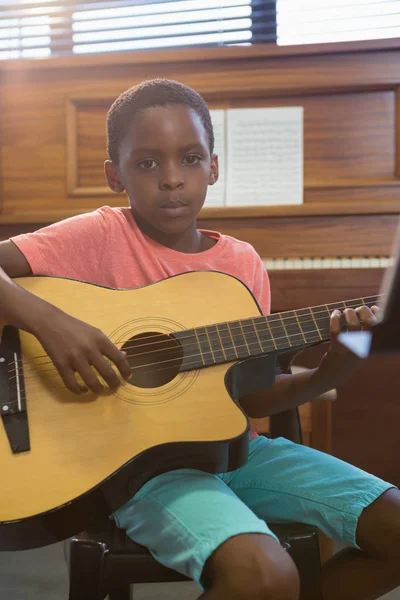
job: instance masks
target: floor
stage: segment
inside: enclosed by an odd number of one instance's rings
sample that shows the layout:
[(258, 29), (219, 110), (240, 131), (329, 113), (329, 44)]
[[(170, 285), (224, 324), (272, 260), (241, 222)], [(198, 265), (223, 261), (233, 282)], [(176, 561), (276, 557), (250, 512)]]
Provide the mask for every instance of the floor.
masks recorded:
[[(11, 553), (0, 552), (0, 600), (68, 600), (68, 573), (62, 544), (56, 544), (42, 549)], [(172, 584), (142, 585), (135, 587), (135, 600), (194, 600), (199, 597), (199, 591), (196, 585), (190, 582)]]
[[(0, 600), (68, 600), (68, 574), (62, 544), (57, 544), (43, 549), (11, 553), (0, 553)], [(195, 600), (200, 595), (195, 583), (184, 583), (176, 583), (151, 585), (149, 584), (136, 586), (134, 600)], [(400, 588), (383, 597), (386, 600), (400, 600)]]

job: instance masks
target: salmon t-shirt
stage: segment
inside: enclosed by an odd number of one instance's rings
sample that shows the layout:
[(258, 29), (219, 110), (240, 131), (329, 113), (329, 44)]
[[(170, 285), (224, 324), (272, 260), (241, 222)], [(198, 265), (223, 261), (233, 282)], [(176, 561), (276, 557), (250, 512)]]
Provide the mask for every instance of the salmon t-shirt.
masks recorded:
[[(217, 239), (213, 247), (199, 253), (182, 253), (161, 245), (143, 234), (136, 222), (129, 207), (115, 208), (105, 206), (97, 210), (61, 221), (32, 233), (24, 234), (11, 238), (26, 258), (34, 275), (54, 276), (69, 278), (114, 288), (136, 288), (145, 286), (175, 275), (197, 270), (220, 271), (236, 277), (250, 289), (265, 316), (270, 313), (270, 288), (268, 275), (259, 256), (251, 245), (227, 235), (201, 229), (203, 234)], [(251, 423), (250, 438), (257, 437), (256, 427)]]

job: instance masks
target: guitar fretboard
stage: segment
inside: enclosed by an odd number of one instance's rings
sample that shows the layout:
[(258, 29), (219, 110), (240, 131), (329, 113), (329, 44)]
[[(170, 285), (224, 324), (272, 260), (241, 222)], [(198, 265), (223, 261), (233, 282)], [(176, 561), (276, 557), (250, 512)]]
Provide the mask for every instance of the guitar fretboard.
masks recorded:
[[(330, 340), (330, 316), (335, 309), (342, 311), (348, 308), (355, 308), (363, 304), (370, 307), (378, 303), (379, 296), (372, 296), (367, 298), (363, 298), (289, 311), (281, 313), (241, 320), (215, 324), (175, 333), (174, 337), (179, 341), (184, 352), (184, 357), (180, 371), (186, 371), (265, 354), (276, 351), (281, 352), (302, 348)], [(346, 329), (346, 322), (342, 313), (341, 320), (341, 330)]]

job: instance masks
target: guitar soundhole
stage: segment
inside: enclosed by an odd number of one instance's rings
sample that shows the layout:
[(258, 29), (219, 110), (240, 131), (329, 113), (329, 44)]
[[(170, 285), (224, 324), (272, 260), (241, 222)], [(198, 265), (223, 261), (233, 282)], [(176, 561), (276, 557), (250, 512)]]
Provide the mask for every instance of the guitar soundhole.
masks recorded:
[(159, 387), (166, 384), (176, 377), (179, 372), (183, 358), (183, 352), (181, 346), (177, 340), (167, 335), (157, 332), (147, 332), (136, 335), (130, 339), (120, 348), (127, 353), (127, 359), (131, 369), (132, 377), (128, 383), (135, 386), (143, 388), (152, 388)]

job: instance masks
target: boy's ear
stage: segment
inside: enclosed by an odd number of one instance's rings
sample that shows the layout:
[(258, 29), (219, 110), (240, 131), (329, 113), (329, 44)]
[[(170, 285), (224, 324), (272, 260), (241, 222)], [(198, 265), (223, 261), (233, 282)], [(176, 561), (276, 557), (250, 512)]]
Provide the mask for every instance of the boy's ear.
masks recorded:
[(104, 169), (106, 178), (109, 186), (112, 191), (117, 192), (123, 192), (125, 188), (119, 179), (118, 170), (111, 160), (106, 160), (104, 164)]
[(211, 158), (211, 166), (209, 178), (209, 185), (213, 185), (218, 180), (219, 174), (218, 156), (214, 153)]

